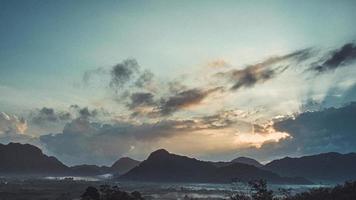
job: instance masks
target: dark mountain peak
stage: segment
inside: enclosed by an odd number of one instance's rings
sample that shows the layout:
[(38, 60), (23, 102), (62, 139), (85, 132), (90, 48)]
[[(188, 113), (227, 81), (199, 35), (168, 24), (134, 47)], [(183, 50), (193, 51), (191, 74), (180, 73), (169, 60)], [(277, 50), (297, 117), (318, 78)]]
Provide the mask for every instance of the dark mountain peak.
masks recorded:
[(0, 173), (3, 174), (63, 174), (67, 172), (69, 168), (54, 157), (51, 157), (44, 154), (42, 152), (38, 147), (28, 144), (10, 143), (6, 145), (0, 144)]
[(148, 159), (157, 158), (169, 156), (170, 154), (167, 150), (163, 149), (159, 149), (153, 152), (149, 155)]
[(237, 158), (232, 160), (231, 162), (234, 163), (241, 163), (250, 165), (260, 168), (264, 166), (256, 160), (251, 158), (245, 157), (239, 157)]
[(255, 177), (265, 179), (272, 182), (285, 182), (292, 183), (301, 180), (289, 179), (285, 179), (271, 172), (258, 168), (254, 166), (241, 163), (233, 163), (226, 166), (225, 163), (218, 164), (211, 162), (203, 161), (188, 157), (169, 153), (168, 151), (161, 149), (151, 153), (149, 157), (138, 166), (134, 168), (127, 173), (118, 178), (122, 180), (136, 181), (181, 182), (230, 182), (233, 180), (249, 181), (250, 179)]
[(10, 142), (10, 143), (6, 144), (8, 145), (1, 144), (0, 148), (4, 148), (10, 151), (21, 152), (27, 153), (42, 154), (42, 153), (41, 149), (33, 145)]
[(141, 162), (128, 157), (122, 157), (114, 163), (113, 164), (111, 167), (111, 169), (114, 173), (123, 174), (127, 172), (133, 168), (139, 165), (140, 163)]
[(119, 161), (118, 159), (114, 164), (118, 162), (132, 162), (130, 161), (140, 162), (129, 157), (121, 157), (120, 159), (119, 157)]

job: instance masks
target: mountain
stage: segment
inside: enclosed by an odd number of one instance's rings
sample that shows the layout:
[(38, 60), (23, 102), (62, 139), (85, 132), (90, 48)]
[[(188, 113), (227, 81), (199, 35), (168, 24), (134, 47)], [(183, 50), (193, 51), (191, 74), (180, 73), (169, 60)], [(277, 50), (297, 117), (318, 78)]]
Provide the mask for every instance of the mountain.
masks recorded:
[(110, 167), (105, 166), (87, 165), (79, 165), (71, 167), (66, 166), (54, 157), (48, 156), (44, 154), (38, 147), (28, 144), (12, 143), (5, 145), (0, 143), (0, 175), (62, 175), (85, 176), (92, 176), (106, 174), (106, 173), (121, 174), (126, 172), (139, 164), (139, 161), (134, 160), (128, 157), (122, 158), (117, 161)]
[(70, 167), (71, 173), (71, 174), (75, 175), (86, 176), (92, 176), (106, 174), (112, 173), (110, 174), (120, 175), (125, 173), (132, 169), (140, 164), (140, 161), (135, 160), (128, 157), (123, 157), (118, 160), (110, 167), (106, 166), (88, 165), (78, 165)]
[(135, 160), (128, 157), (125, 157), (121, 158), (114, 163), (113, 164), (110, 169), (113, 172), (120, 174), (124, 174), (140, 164), (140, 161)]
[(264, 166), (256, 160), (251, 158), (245, 157), (239, 157), (237, 158), (232, 160), (231, 162), (234, 163), (241, 163), (251, 165), (256, 167), (261, 168)]
[(294, 158), (286, 157), (282, 159), (275, 160), (265, 165), (264, 169), (270, 170), (281, 175), (286, 176), (301, 176), (309, 179), (314, 181), (337, 182), (342, 182), (346, 180), (356, 180), (356, 153), (343, 154), (331, 152), (332, 153), (326, 153), (315, 155), (309, 156), (305, 156), (298, 158)]
[(260, 169), (254, 166), (240, 163), (235, 163), (225, 166), (220, 167), (211, 162), (207, 162), (183, 156), (172, 154), (162, 148), (150, 154), (149, 157), (127, 173), (119, 177), (120, 180), (139, 181), (166, 182), (230, 182), (234, 180), (247, 181), (258, 178), (261, 178), (273, 183), (311, 183), (303, 178), (284, 178), (270, 171)]
[(69, 168), (54, 157), (48, 156), (42, 153), (40, 149), (32, 145), (26, 144), (12, 143), (5, 145), (0, 143), (0, 174), (4, 175), (8, 174), (25, 175), (37, 174), (35, 175), (58, 174), (63, 174), (68, 172)]

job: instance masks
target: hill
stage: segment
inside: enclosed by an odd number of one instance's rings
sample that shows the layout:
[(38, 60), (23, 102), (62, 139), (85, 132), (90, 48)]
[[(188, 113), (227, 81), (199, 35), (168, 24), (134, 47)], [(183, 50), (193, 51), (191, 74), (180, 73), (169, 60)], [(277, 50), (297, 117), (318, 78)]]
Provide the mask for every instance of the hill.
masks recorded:
[(28, 175), (33, 174), (39, 174), (43, 175), (50, 174), (64, 174), (68, 172), (69, 168), (54, 157), (48, 156), (42, 153), (40, 149), (32, 145), (26, 144), (10, 143), (6, 145), (0, 144), (0, 174), (4, 175), (9, 174), (23, 175), (26, 174)]
[(264, 166), (256, 160), (251, 158), (245, 157), (239, 157), (237, 158), (232, 160), (231, 162), (234, 163), (241, 163), (251, 165), (256, 167), (261, 168)]
[(140, 161), (135, 160), (128, 157), (122, 157), (114, 163), (113, 164), (110, 169), (113, 172), (120, 174), (124, 174), (140, 164)]
[(274, 183), (287, 183), (291, 184), (296, 183), (304, 183), (302, 184), (311, 183), (307, 180), (302, 178), (285, 178), (269, 171), (260, 169), (254, 166), (241, 163), (235, 163), (225, 166), (220, 167), (211, 162), (207, 162), (183, 156), (172, 154), (162, 148), (150, 154), (150, 156), (138, 166), (134, 168), (127, 173), (119, 177), (120, 180), (139, 181), (166, 182), (220, 182), (218, 183), (236, 181), (234, 180), (243, 181), (249, 181), (257, 178), (261, 179), (265, 179), (269, 182)]
[(332, 153), (326, 153), (315, 155), (309, 156), (305, 156), (298, 158), (294, 158), (286, 157), (282, 159), (272, 161), (265, 166), (264, 169), (270, 170), (283, 176), (301, 176), (309, 179), (315, 181), (338, 182), (342, 182), (346, 180), (356, 180), (356, 153), (343, 154), (331, 152)]

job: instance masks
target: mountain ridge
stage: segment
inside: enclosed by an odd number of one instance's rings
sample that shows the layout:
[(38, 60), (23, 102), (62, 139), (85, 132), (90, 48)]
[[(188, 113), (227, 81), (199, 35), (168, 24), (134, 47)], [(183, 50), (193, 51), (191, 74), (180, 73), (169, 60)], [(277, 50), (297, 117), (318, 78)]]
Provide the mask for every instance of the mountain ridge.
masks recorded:
[(266, 170), (260, 169), (252, 165), (240, 163), (233, 163), (226, 166), (216, 166), (213, 162), (203, 161), (197, 159), (170, 153), (168, 151), (160, 149), (151, 153), (146, 160), (140, 163), (140, 165), (134, 168), (124, 175), (118, 177), (119, 180), (138, 181), (167, 182), (218, 182), (225, 183), (237, 180), (246, 182), (255, 179), (265, 179), (270, 182), (279, 183), (304, 183), (302, 184), (311, 183), (307, 180), (302, 178), (295, 178), (281, 177), (277, 174)]
[(299, 157), (286, 157), (279, 159), (274, 160), (268, 163), (264, 167), (264, 169), (270, 170), (276, 173), (286, 176), (302, 176), (314, 181), (335, 182), (342, 182), (346, 180), (352, 179), (356, 179), (356, 153), (348, 153), (344, 154), (335, 152), (327, 152), (329, 153), (324, 153)]
[(0, 144), (0, 175), (12, 175), (16, 176), (29, 175), (59, 175), (92, 176), (104, 174), (109, 173), (117, 174), (121, 174), (125, 173), (130, 169), (138, 164), (140, 162), (133, 159), (127, 157), (121, 158), (114, 163), (111, 167), (105, 166), (90, 165), (86, 164), (78, 165), (69, 167), (63, 163), (53, 156), (49, 156), (43, 153), (41, 149), (33, 145), (29, 144), (13, 143), (11, 142), (7, 144)]

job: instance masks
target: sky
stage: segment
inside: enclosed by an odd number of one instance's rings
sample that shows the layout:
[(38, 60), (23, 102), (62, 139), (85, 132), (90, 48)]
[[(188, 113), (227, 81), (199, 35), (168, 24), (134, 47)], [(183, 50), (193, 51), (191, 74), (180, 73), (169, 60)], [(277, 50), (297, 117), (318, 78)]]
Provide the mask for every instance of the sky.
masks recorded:
[(164, 148), (172, 152), (209, 160), (230, 160), (239, 156), (249, 156), (263, 162), (286, 156), (299, 156), (334, 151), (344, 153), (356, 151), (356, 103), (356, 33), (355, 19), (356, 1), (330, 1), (326, 0), (300, 1), (283, 0), (265, 1), (89, 1), (0, 0), (0, 143), (14, 142), (29, 143), (39, 146), (46, 153), (55, 156), (67, 164), (110, 164), (124, 155), (143, 161), (153, 150)]

